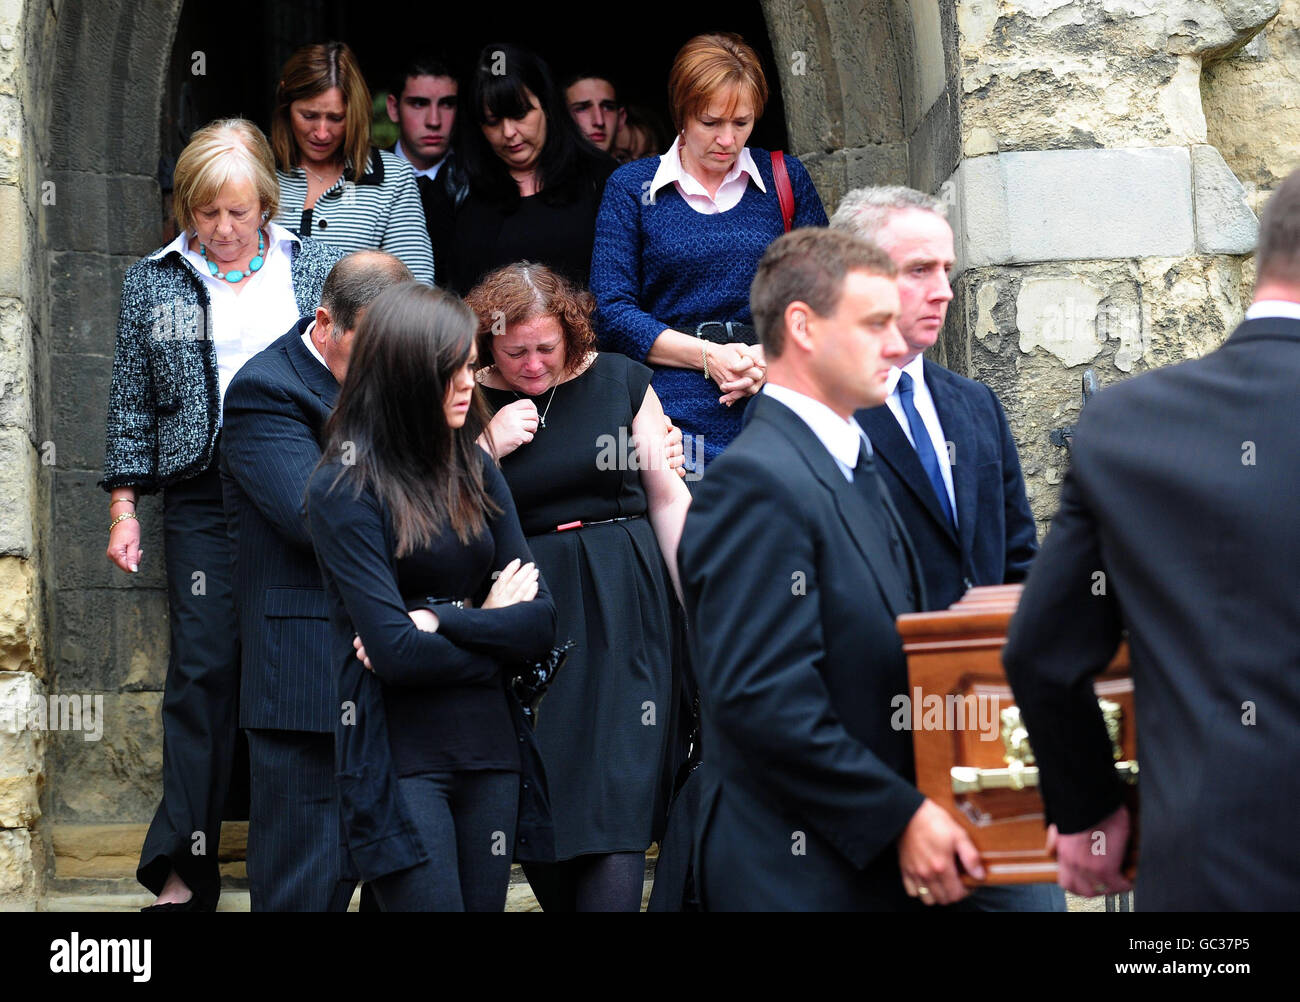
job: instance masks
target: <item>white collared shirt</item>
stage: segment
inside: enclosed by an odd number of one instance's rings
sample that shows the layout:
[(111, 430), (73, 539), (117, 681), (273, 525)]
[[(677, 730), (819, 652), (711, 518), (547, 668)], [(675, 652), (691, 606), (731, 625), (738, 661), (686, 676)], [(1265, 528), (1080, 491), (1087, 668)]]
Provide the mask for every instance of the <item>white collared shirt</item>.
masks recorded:
[(269, 245), (263, 250), (263, 266), (238, 284), (244, 288), (237, 292), (227, 280), (217, 278), (210, 273), (206, 260), (198, 251), (189, 249), (190, 231), (183, 232), (171, 243), (152, 256), (159, 258), (173, 251), (178, 251), (207, 285), (211, 304), (211, 331), (217, 359), (219, 390), (222, 401), (230, 381), (245, 363), (296, 324), (299, 314), (292, 283), (292, 255), (289, 247), (300, 240), (295, 234), (270, 221), (266, 225)]
[(1245, 313), (1245, 320), (1251, 320), (1266, 317), (1277, 317), (1293, 319), (1300, 319), (1300, 303), (1284, 300), (1262, 300), (1252, 304)]
[(403, 150), (399, 139), (395, 143), (393, 152), (407, 161), (416, 177), (426, 177), (432, 180), (436, 177), (446, 160), (445, 156), (434, 163), (431, 167), (424, 169), (418, 168), (406, 155)]
[(739, 204), (751, 180), (765, 193), (766, 188), (748, 147), (742, 149), (735, 162), (724, 178), (715, 195), (710, 196), (702, 184), (685, 169), (680, 158), (680, 134), (667, 152), (660, 157), (660, 162), (650, 186), (651, 195), (673, 183), (688, 205), (698, 213), (710, 215), (728, 211)]
[(858, 460), (860, 444), (865, 444), (869, 456), (872, 452), (869, 440), (854, 418), (844, 419), (827, 406), (811, 397), (785, 386), (769, 382), (762, 387), (761, 391), (789, 408), (805, 422), (826, 448), (849, 482), (853, 483), (853, 472)]
[(948, 445), (930, 392), (924, 377), (924, 355), (919, 355), (904, 367), (892, 367), (887, 382), (888, 396), (886, 402), (912, 447), (915, 448), (915, 441), (898, 392), (898, 386), (902, 372), (906, 371), (911, 376), (913, 383), (913, 403), (928, 433), (938, 461), (956, 524), (961, 514), (957, 510)]
[(301, 336), (302, 342), (311, 355), (324, 367), (328, 370), (329, 368), (326, 361), (315, 345), (311, 336), (317, 323), (314, 319), (308, 326)]

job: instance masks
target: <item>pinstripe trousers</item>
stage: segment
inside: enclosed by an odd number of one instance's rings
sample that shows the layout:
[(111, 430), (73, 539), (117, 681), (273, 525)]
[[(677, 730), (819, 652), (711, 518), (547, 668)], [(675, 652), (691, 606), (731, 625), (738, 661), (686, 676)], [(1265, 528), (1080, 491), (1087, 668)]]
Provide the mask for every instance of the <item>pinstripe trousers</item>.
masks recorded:
[(246, 857), (252, 911), (346, 911), (356, 882), (341, 880), (340, 822), (336, 788), (333, 734), (281, 730), (247, 729), (250, 761), (250, 822)]

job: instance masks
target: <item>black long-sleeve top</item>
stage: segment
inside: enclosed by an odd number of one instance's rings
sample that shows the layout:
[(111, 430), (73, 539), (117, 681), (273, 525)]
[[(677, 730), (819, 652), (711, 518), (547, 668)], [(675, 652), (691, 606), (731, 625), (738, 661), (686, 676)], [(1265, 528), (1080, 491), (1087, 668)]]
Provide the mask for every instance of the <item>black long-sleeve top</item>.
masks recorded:
[(556, 626), (555, 606), (544, 580), (534, 600), (494, 610), (437, 605), (438, 632), (419, 631), (406, 610), (421, 598), (470, 598), (477, 607), (491, 590), (492, 574), (517, 557), (524, 563), (532, 560), (508, 489), (496, 466), (483, 454), (485, 486), (502, 511), (488, 521), (488, 532), (463, 545), (448, 525), (428, 546), (397, 560), (390, 516), (368, 488), (356, 498), (347, 480), (330, 489), (342, 468), (338, 463), (322, 465), (312, 476), (306, 496), (312, 538), (331, 600), (361, 638), (381, 687), (393, 762), (398, 775), (453, 769), (520, 769), (517, 740), (505, 700), (501, 667), (504, 662), (542, 656), (553, 644)]

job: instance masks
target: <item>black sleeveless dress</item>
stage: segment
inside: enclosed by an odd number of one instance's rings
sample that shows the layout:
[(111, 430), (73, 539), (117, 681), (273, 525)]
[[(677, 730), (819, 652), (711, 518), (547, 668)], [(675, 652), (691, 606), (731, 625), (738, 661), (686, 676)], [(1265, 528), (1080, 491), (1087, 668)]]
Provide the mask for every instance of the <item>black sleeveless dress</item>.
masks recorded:
[[(601, 353), (583, 373), (532, 400), (547, 419), (532, 440), (501, 460), (530, 548), (554, 598), (558, 615), (557, 643), (572, 638), (577, 644), (540, 706), (536, 732), (546, 769), (554, 824), (557, 861), (592, 853), (644, 850), (662, 835), (673, 695), (671, 583), (650, 523), (632, 441), (632, 425), (650, 384), (652, 370), (619, 354)], [(511, 391), (482, 387), (493, 412), (523, 397)], [(556, 527), (577, 521), (606, 523), (559, 531)]]

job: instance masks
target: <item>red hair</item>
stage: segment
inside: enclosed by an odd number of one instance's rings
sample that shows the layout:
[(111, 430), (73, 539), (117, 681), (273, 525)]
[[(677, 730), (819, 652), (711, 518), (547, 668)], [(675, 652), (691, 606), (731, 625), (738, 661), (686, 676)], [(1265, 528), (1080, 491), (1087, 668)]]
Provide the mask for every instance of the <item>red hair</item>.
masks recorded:
[(681, 132), (687, 119), (700, 114), (715, 98), (730, 90), (737, 99), (747, 96), (753, 105), (756, 120), (761, 115), (770, 92), (757, 54), (739, 35), (731, 33), (698, 35), (687, 42), (676, 55), (668, 80), (668, 96), (675, 129)]

